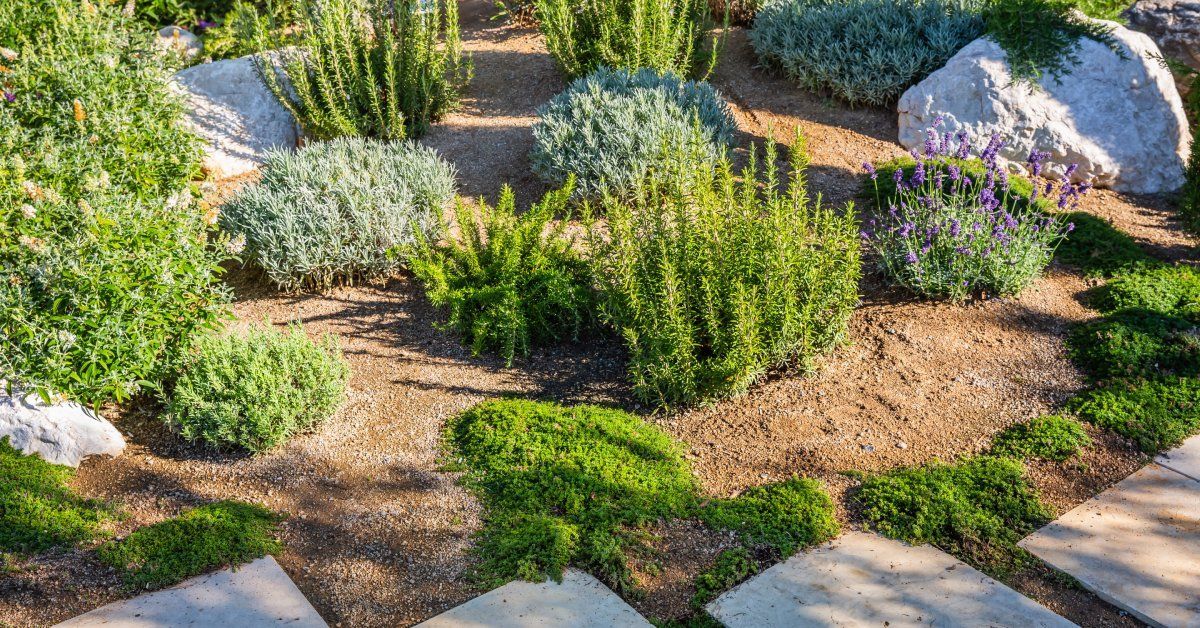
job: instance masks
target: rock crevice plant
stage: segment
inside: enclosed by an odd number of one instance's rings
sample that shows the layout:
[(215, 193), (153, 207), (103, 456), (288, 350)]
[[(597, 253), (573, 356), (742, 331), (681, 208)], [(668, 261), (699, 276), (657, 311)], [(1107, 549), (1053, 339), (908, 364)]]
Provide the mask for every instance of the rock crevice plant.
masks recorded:
[(311, 137), (321, 139), (345, 136), (366, 136), (392, 140), (417, 137), (458, 103), (458, 89), (468, 80), (469, 63), (464, 61), (458, 27), (457, 3), (452, 0), (299, 0), (297, 15), (300, 38), (296, 45), (272, 55), (257, 56), (260, 76)]

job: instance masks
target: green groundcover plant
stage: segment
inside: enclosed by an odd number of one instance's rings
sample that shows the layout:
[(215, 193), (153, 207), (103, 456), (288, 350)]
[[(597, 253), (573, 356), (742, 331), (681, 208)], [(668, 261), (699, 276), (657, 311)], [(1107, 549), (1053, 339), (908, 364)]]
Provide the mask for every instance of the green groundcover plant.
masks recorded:
[(357, 138), (341, 138), (309, 145), (297, 151), (275, 151), (268, 155), (259, 182), (244, 189), (221, 210), (220, 226), (231, 234), (231, 241), (245, 248), (245, 257), (263, 269), (269, 279), (283, 289), (311, 288), (321, 290), (339, 284), (380, 277), (396, 271), (404, 261), (401, 252), (416, 244), (418, 237), (428, 238), (435, 232), (442, 207), (454, 196), (454, 169), (432, 149), (410, 142), (387, 142)]
[[(495, 208), (480, 200), (477, 207), (458, 202), (452, 224), (447, 221), (435, 244), (421, 239), (408, 265), (424, 286), (426, 295), (434, 305), (449, 308), (449, 326), (459, 331), (476, 355), (488, 350), (500, 354), (510, 367), (515, 356), (527, 356), (532, 347), (577, 340), (596, 325), (594, 292), (589, 267), (574, 247), (574, 240), (565, 235), (569, 214), (565, 208), (573, 189), (569, 182), (565, 188), (550, 193), (518, 218), (515, 212), (515, 199), (511, 188), (504, 187)], [(560, 212), (567, 217), (550, 225)]]
[(274, 447), (293, 435), (311, 428), (333, 414), (343, 402), (349, 371), (333, 336), (327, 336), (319, 343), (311, 341), (297, 324), (284, 334), (267, 327), (253, 327), (244, 334), (207, 335), (198, 339), (190, 353), (184, 359), (167, 399), (166, 420), (178, 429), (183, 437), (217, 447), (238, 447), (255, 452)]
[(101, 503), (76, 496), (68, 485), (75, 472), (69, 467), (52, 464), (35, 455), (24, 455), (12, 447), (6, 435), (0, 439), (0, 552), (34, 553), (57, 547), (69, 547), (91, 541), (105, 534), (103, 525), (113, 518), (113, 513)]
[(225, 255), (209, 242), (209, 229), (185, 185), (198, 172), (199, 142), (179, 124), (184, 104), (168, 87), (168, 68), (154, 51), (143, 27), (108, 3), (65, 0), (14, 0), (0, 3), (0, 233), (0, 361), (0, 376), (28, 388), (61, 393), (93, 405), (127, 398), (156, 380), (192, 334), (213, 326), (225, 309), (226, 291), (216, 282), (217, 264)]
[(190, 509), (178, 517), (139, 529), (122, 539), (109, 542), (98, 549), (101, 561), (117, 570), (121, 575), (128, 589), (138, 590), (162, 588), (217, 568), (244, 563), (280, 551), (281, 545), (277, 538), (277, 525), (280, 518), (269, 510), (256, 505), (233, 501), (222, 501)]
[(791, 150), (791, 175), (785, 187), (777, 176), (775, 143), (767, 142), (761, 167), (754, 153), (738, 179), (726, 157), (714, 166), (692, 157), (704, 147), (677, 150), (669, 170), (647, 176), (627, 201), (609, 196), (599, 205), (608, 222), (589, 226), (590, 250), (601, 291), (601, 316), (616, 328), (630, 352), (629, 371), (639, 398), (665, 404), (701, 401), (741, 393), (771, 369), (786, 366), (810, 370), (816, 357), (842, 342), (851, 312), (858, 302), (857, 287), (860, 274), (859, 245), (853, 211), (837, 212), (808, 197), (805, 173), (808, 159), (799, 133)]
[(1015, 459), (983, 456), (965, 459), (954, 464), (934, 463), (922, 467), (898, 470), (865, 478), (857, 497), (863, 508), (863, 516), (872, 528), (884, 535), (911, 543), (933, 543), (977, 565), (1001, 565), (1012, 562), (1019, 553), (1016, 542), (1050, 520), (1051, 514), (1024, 478), (1024, 466)]
[[(308, 134), (320, 140), (344, 136), (368, 136), (395, 141), (418, 136), (457, 105), (459, 90), (469, 78), (469, 64), (463, 57), (458, 25), (457, 1), (449, 0), (297, 0), (297, 18), (300, 37), (295, 47), (258, 58), (260, 75), (288, 110), (292, 112)], [(280, 80), (277, 64), (287, 80)]]
[(449, 422), (446, 433), (447, 454), (455, 467), (465, 470), (462, 482), (478, 496), (484, 507), (484, 525), (475, 548), (481, 560), (476, 574), (485, 585), (496, 586), (516, 577), (539, 582), (547, 577), (560, 578), (565, 567), (572, 565), (591, 570), (624, 594), (635, 593), (637, 583), (628, 562), (631, 557), (650, 558), (647, 527), (657, 522), (694, 516), (714, 527), (736, 530), (753, 542), (789, 551), (825, 540), (838, 532), (831, 499), (811, 480), (795, 480), (754, 490), (751, 495), (704, 505), (680, 446), (660, 429), (620, 410), (584, 405), (569, 407), (548, 403), (511, 399), (480, 403)]
[[(1026, 210), (1037, 197), (1056, 195), (1058, 210), (1071, 209), (1090, 186), (1063, 181), (1041, 190), (1041, 184), (1030, 188), (1030, 197), (1022, 198), (1014, 190), (1008, 172), (996, 159), (1005, 142), (994, 134), (978, 159), (984, 171), (964, 172), (962, 164), (970, 155), (970, 137), (963, 131), (953, 138), (950, 133), (938, 133), (936, 124), (928, 133), (923, 152), (914, 152), (915, 164), (910, 171), (894, 167), (886, 197), (876, 185), (876, 206), (888, 210), (869, 222), (861, 238), (878, 253), (881, 269), (897, 283), (922, 296), (962, 301), (973, 295), (1015, 295), (1036, 279), (1050, 262), (1059, 243), (1075, 226), (1045, 213)], [(1034, 151), (1028, 161), (1034, 176), (1039, 176), (1047, 154)], [(863, 164), (874, 183), (880, 174), (872, 164)]]
[(1069, 417), (1057, 415), (1045, 415), (1026, 422), (1017, 424), (1001, 432), (993, 441), (992, 454), (1018, 459), (1037, 458), (1056, 461), (1066, 460), (1091, 444), (1091, 440), (1079, 422)]
[(705, 152), (697, 157), (710, 162), (731, 142), (736, 125), (729, 107), (717, 91), (708, 83), (685, 81), (675, 75), (646, 69), (633, 72), (602, 68), (576, 81), (538, 110), (539, 120), (533, 127), (534, 143), (530, 156), (533, 171), (551, 184), (559, 186), (574, 175), (577, 194), (582, 197), (596, 196), (606, 191), (621, 194), (643, 179), (651, 168), (661, 167), (670, 156), (670, 150), (691, 140), (697, 127), (704, 138)]
[(1190, 436), (1200, 431), (1200, 380), (1195, 376), (1154, 375), (1150, 377), (1108, 380), (1071, 400), (1068, 407), (1082, 418), (1101, 427), (1114, 431), (1130, 439), (1146, 453), (1154, 454), (1177, 446)]
[(668, 72), (681, 76), (706, 76), (715, 65), (719, 47), (717, 37), (708, 38), (710, 27), (708, 0), (535, 0), (536, 14), (549, 51), (568, 78), (582, 77), (602, 67), (617, 68), (631, 71), (646, 68), (662, 73)]

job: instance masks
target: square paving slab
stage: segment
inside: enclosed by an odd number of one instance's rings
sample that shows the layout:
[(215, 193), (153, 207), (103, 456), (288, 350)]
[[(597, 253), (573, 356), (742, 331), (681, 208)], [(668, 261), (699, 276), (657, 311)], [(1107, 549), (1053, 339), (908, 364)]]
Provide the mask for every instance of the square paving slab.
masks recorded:
[(652, 625), (619, 597), (592, 576), (576, 570), (566, 570), (561, 584), (550, 581), (539, 583), (515, 581), (476, 598), (418, 625), (422, 628), (471, 628), (475, 627), (502, 628), (558, 627), (583, 628), (648, 628)]
[(1073, 576), (1097, 595), (1152, 625), (1183, 628), (1200, 626), (1200, 483), (1173, 470), (1151, 464), (1021, 541), (1020, 545), (1055, 567)]
[(1187, 476), (1200, 482), (1200, 434), (1189, 439), (1180, 447), (1159, 455), (1156, 459), (1157, 463)]
[(1069, 627), (1075, 625), (933, 546), (911, 546), (873, 534), (851, 532), (828, 544), (798, 554), (729, 591), (707, 606), (709, 613), (730, 628), (833, 626), (946, 626)]
[(191, 579), (173, 587), (108, 605), (62, 623), (58, 627), (143, 628), (205, 626), (225, 628), (245, 628), (285, 626), (292, 628), (327, 628), (327, 625), (274, 559), (268, 556), (241, 566), (235, 571), (228, 569)]

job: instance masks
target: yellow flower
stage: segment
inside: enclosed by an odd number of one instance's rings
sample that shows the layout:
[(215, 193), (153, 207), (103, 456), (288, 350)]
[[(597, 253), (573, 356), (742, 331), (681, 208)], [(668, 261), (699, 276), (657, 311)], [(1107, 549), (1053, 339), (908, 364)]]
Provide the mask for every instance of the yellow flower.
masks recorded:
[(18, 53), (10, 48), (0, 47), (0, 57), (7, 61), (15, 61), (18, 57)]
[(23, 181), (22, 186), (24, 191), (29, 198), (36, 201), (41, 199), (44, 195), (43, 189), (35, 183), (31, 181)]
[(75, 121), (79, 122), (83, 122), (86, 118), (86, 113), (83, 107), (82, 102), (78, 99), (73, 100), (73, 112)]
[(44, 241), (40, 238), (23, 235), (18, 238), (19, 243), (24, 246), (37, 253), (39, 253), (43, 251), (45, 247)]

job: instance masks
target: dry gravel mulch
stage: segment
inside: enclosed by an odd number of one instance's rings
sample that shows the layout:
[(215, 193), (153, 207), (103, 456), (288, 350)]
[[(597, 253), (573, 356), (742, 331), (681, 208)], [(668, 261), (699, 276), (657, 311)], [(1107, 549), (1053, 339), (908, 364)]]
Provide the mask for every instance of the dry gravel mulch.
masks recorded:
[[(336, 333), (352, 368), (349, 400), (332, 420), (278, 449), (255, 457), (216, 454), (183, 444), (163, 427), (149, 401), (111, 414), (131, 444), (120, 458), (86, 461), (74, 485), (84, 495), (118, 501), (128, 514), (116, 534), (175, 515), (180, 509), (209, 500), (232, 498), (253, 501), (288, 514), (280, 562), (331, 626), (391, 626), (418, 622), (479, 594), (466, 577), (471, 536), (480, 526), (478, 505), (439, 464), (440, 433), (447, 418), (484, 399), (510, 394), (572, 402), (612, 403), (649, 417), (687, 445), (688, 457), (706, 494), (732, 496), (752, 486), (796, 475), (819, 477), (832, 490), (845, 523), (855, 526), (846, 470), (879, 471), (982, 451), (996, 431), (1053, 409), (1083, 385), (1062, 342), (1069, 326), (1095, 315), (1080, 303), (1090, 283), (1070, 269), (1055, 266), (1019, 297), (960, 306), (915, 301), (868, 274), (862, 283), (863, 303), (850, 322), (849, 344), (822, 360), (816, 374), (777, 373), (743, 397), (677, 413), (646, 414), (623, 380), (623, 352), (611, 339), (536, 353), (508, 370), (495, 358), (472, 358), (407, 278), (316, 294), (278, 295), (247, 271), (234, 273), (237, 323), (301, 320), (310, 334)], [(506, 181), (526, 206), (548, 189), (529, 172), (527, 157), (536, 108), (566, 86), (534, 28), (489, 19), (495, 9), (488, 0), (462, 2), (463, 45), (472, 53), (476, 72), (462, 109), (434, 127), (424, 141), (438, 148), (459, 169), (461, 194), (494, 198)], [(861, 163), (899, 156), (895, 114), (877, 109), (846, 109), (758, 69), (741, 30), (730, 34), (714, 82), (731, 101), (740, 125), (739, 145), (773, 134), (786, 144), (796, 124), (806, 132), (813, 161), (809, 180), (828, 203), (854, 201)], [(0, 577), (0, 624), (50, 625), (121, 597), (118, 581), (84, 551), (38, 558)], [(733, 540), (685, 521), (658, 529), (661, 565), (638, 564), (646, 594), (631, 602), (647, 616), (665, 618), (686, 615), (691, 579)], [(1144, 465), (1144, 456), (1116, 436), (1092, 430), (1096, 445), (1075, 461), (1031, 464), (1031, 478), (1046, 500), (1062, 513)], [(1192, 259), (1197, 245), (1173, 222), (1167, 200), (1099, 191), (1083, 208), (1111, 220), (1163, 259)], [(1045, 572), (1014, 577), (1011, 584), (1083, 626), (1134, 624), (1106, 604)]]

